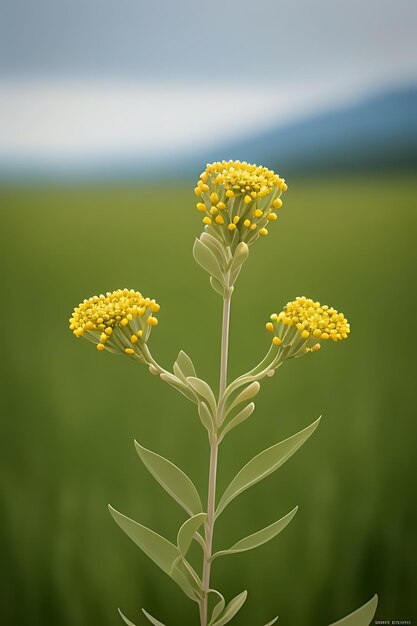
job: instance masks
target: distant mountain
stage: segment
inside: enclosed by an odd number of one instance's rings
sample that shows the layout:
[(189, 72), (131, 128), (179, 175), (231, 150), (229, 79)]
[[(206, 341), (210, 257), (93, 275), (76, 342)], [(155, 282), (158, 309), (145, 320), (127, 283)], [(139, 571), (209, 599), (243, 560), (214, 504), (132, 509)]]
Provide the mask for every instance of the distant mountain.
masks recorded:
[(113, 182), (130, 182), (149, 181), (162, 175), (167, 180), (192, 180), (207, 162), (225, 159), (241, 160), (266, 165), (286, 175), (303, 174), (399, 170), (417, 170), (417, 86), (384, 92), (286, 124), (281, 124), (264, 131), (202, 151), (194, 151), (184, 156), (179, 154), (176, 160), (166, 154), (159, 158), (144, 159), (133, 153), (129, 155), (109, 156), (89, 161), (84, 159), (78, 163), (55, 163), (29, 160), (16, 166), (0, 162), (0, 180), (56, 181)]
[(417, 167), (417, 86), (379, 94), (372, 97), (283, 126), (277, 126), (271, 129), (224, 146), (219, 146), (205, 155), (204, 161), (219, 160), (219, 158), (244, 160), (264, 164), (288, 174), (309, 172), (375, 170), (390, 168), (405, 168), (409, 169)]

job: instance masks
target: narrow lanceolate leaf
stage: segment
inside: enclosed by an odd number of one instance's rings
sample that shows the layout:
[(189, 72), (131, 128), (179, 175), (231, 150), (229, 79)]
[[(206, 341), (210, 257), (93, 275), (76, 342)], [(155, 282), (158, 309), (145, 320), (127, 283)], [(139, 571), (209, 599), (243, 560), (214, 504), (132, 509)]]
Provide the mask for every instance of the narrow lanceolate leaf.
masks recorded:
[(198, 493), (194, 485), (187, 475), (175, 465), (163, 457), (143, 447), (135, 440), (135, 447), (138, 454), (144, 464), (154, 477), (161, 485), (191, 516), (196, 514), (202, 512), (202, 504)]
[(227, 260), (226, 262), (225, 251), (223, 245), (214, 237), (208, 233), (204, 232), (200, 236), (200, 241), (210, 249), (216, 257), (222, 270), (226, 269)]
[(262, 452), (256, 456), (243, 467), (229, 485), (223, 495), (218, 505), (216, 512), (216, 518), (235, 497), (270, 474), (278, 468), (300, 448), (303, 443), (307, 440), (317, 427), (321, 418), (320, 418), (305, 429), (283, 441), (278, 443)]
[(193, 248), (193, 255), (197, 263), (206, 271), (211, 275), (215, 277), (220, 283), (223, 283), (223, 273), (220, 265), (218, 260), (213, 252), (203, 243), (198, 239), (196, 239)]
[(187, 382), (196, 394), (197, 393), (202, 399), (206, 400), (213, 415), (217, 414), (216, 413), (217, 405), (215, 397), (209, 385), (204, 381), (198, 378), (194, 377), (187, 377)]
[(249, 249), (246, 243), (242, 242), (238, 244), (235, 252), (232, 263), (230, 267), (230, 279), (232, 284), (237, 277), (243, 264), (248, 257), (249, 253)]
[(378, 602), (378, 596), (374, 594), (373, 598), (360, 608), (347, 616), (336, 622), (329, 626), (369, 626), (373, 620), (377, 608)]
[(122, 514), (109, 505), (109, 509), (112, 516), (116, 522), (120, 527), (138, 547), (162, 569), (165, 573), (170, 574), (172, 566), (175, 560), (180, 554), (178, 548), (163, 537), (146, 527), (138, 523)]
[(165, 626), (164, 624), (155, 618), (150, 615), (146, 610), (142, 608), (142, 611), (149, 621), (151, 623), (155, 626)]
[(193, 391), (189, 389), (187, 385), (179, 378), (175, 375), (169, 373), (169, 372), (165, 372), (160, 374), (160, 379), (167, 383), (176, 389), (191, 401), (197, 404), (197, 398)]
[(198, 407), (199, 416), (202, 423), (209, 433), (212, 433), (214, 428), (214, 422), (213, 417), (205, 402), (199, 402)]
[(219, 295), (223, 296), (225, 292), (223, 284), (217, 280), (214, 276), (210, 276), (210, 283), (212, 287)]
[(260, 389), (260, 384), (256, 380), (250, 384), (242, 391), (238, 394), (229, 407), (228, 412), (241, 403), (251, 399), (257, 395)]
[(253, 412), (255, 408), (255, 403), (251, 402), (227, 423), (224, 426), (222, 430), (219, 438), (219, 442), (221, 442), (225, 435), (231, 430), (240, 424), (247, 419)]
[(185, 352), (181, 350), (178, 355), (174, 367), (177, 366), (182, 379), (185, 383), (185, 380), (188, 376), (195, 377), (196, 373), (194, 366), (189, 356)]
[(243, 592), (234, 598), (227, 606), (222, 615), (218, 620), (214, 622), (212, 626), (223, 626), (231, 620), (237, 613), (243, 605), (247, 597), (247, 591), (243, 591)]
[(221, 593), (216, 590), (210, 588), (209, 592), (214, 593), (219, 597), (219, 599), (218, 603), (214, 606), (209, 624), (208, 626), (212, 626), (216, 619), (220, 616), (223, 611), (225, 607), (225, 600)]
[(171, 569), (170, 576), (180, 587), (185, 594), (193, 601), (199, 601), (202, 594), (201, 589), (201, 583), (193, 569), (192, 572), (185, 566), (185, 562), (180, 555), (175, 561)]
[(275, 624), (279, 617), (278, 616), (272, 620), (265, 625), (266, 626), (273, 626), (271, 625)]
[(185, 557), (187, 553), (195, 534), (200, 527), (204, 522), (207, 516), (206, 513), (200, 513), (188, 519), (180, 528), (178, 532), (177, 539), (177, 546), (183, 557)]
[(294, 509), (282, 518), (269, 526), (239, 541), (229, 549), (220, 551), (214, 554), (212, 558), (216, 558), (220, 556), (232, 554), (253, 549), (260, 546), (274, 538), (277, 535), (287, 526), (294, 516), (298, 509), (296, 506)]
[(128, 626), (137, 626), (132, 622), (124, 615), (120, 609), (118, 609), (118, 611), (122, 619), (125, 623)]

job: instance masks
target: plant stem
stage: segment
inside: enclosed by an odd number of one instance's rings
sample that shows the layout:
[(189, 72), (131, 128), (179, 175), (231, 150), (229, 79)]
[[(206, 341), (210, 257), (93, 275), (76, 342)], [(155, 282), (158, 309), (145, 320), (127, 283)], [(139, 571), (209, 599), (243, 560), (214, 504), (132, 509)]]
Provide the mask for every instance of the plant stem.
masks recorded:
[[(216, 432), (210, 439), (210, 461), (208, 490), (207, 517), (205, 527), (205, 540), (206, 546), (203, 564), (202, 582), (204, 595), (200, 605), (200, 618), (201, 626), (207, 626), (208, 620), (208, 598), (210, 586), (211, 561), (213, 540), (216, 487), (217, 464), (218, 458), (218, 440)], [(228, 352), (231, 298), (231, 292), (228, 292), (223, 299), (223, 308), (220, 369), (220, 378), (218, 404), (217, 424), (221, 424), (223, 417), (223, 404), (221, 400), (227, 385)]]

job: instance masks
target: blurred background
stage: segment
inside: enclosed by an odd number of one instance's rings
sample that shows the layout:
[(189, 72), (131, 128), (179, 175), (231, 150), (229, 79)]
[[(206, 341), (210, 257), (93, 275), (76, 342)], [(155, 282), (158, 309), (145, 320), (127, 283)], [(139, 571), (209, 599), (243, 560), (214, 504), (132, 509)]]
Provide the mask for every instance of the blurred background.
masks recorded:
[(235, 500), (218, 522), (216, 548), (220, 549), (273, 522), (298, 504), (300, 508), (291, 525), (272, 542), (257, 550), (215, 561), (213, 584), (229, 598), (248, 588), (249, 598), (236, 621), (244, 626), (261, 626), (277, 614), (286, 626), (325, 626), (379, 593), (378, 620), (417, 620), (415, 349), (410, 316), (416, 308), (417, 144), (417, 81), (416, 4), (411, 0), (292, 1), (166, 2), (75, 0), (4, 0), (0, 9), (0, 162), (2, 321), (0, 479), (1, 621), (6, 625), (117, 626), (117, 606), (138, 625), (146, 623), (139, 612), (142, 606), (168, 625), (195, 626), (198, 617), (193, 605), (117, 528), (106, 511), (108, 503), (173, 540), (185, 516), (139, 464), (132, 438), (176, 462), (193, 477), (204, 498), (209, 448), (193, 406), (129, 360), (97, 352), (90, 343), (76, 340), (66, 326), (73, 307), (88, 296), (128, 285), (161, 302), (160, 323), (151, 336), (151, 350), (168, 369), (181, 348), (192, 356), (200, 376), (217, 386), (221, 300), (209, 287), (207, 276), (192, 260), (192, 239), (202, 231), (192, 189), (207, 161), (232, 158), (259, 163), (277, 170), (290, 184), (279, 219), (269, 236), (254, 246), (235, 293), (232, 316), (230, 376), (249, 368), (263, 356), (270, 342), (263, 327), (269, 314), (302, 293), (343, 310), (353, 328), (348, 343), (328, 346), (315, 356), (287, 364), (263, 384), (254, 416), (225, 441), (220, 460), (220, 492), (251, 456), (324, 416), (314, 436), (283, 468)]

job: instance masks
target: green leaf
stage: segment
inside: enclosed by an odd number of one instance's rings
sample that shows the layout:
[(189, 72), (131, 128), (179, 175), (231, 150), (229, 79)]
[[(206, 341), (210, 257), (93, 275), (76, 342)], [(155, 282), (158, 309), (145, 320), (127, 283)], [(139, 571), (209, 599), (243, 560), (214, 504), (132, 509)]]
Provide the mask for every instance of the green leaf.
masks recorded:
[(206, 271), (212, 276), (213, 276), (223, 285), (223, 273), (219, 262), (215, 254), (203, 243), (197, 238), (194, 243), (193, 250), (193, 255), (197, 263)]
[(223, 626), (231, 620), (237, 613), (243, 605), (247, 597), (247, 591), (243, 591), (243, 592), (234, 598), (227, 606), (223, 614), (220, 619), (214, 622), (212, 626)]
[[(137, 626), (132, 622), (124, 615), (120, 609), (118, 609), (118, 611), (120, 615), (123, 620), (127, 625), (128, 626)], [(164, 626), (163, 624), (162, 626)]]
[(320, 418), (305, 429), (283, 441), (276, 444), (260, 453), (247, 463), (238, 473), (229, 485), (223, 495), (218, 505), (215, 516), (217, 518), (230, 502), (238, 495), (270, 474), (278, 468), (300, 448), (303, 443), (307, 440), (317, 427), (321, 418)]
[(298, 509), (296, 506), (294, 509), (282, 518), (265, 528), (257, 532), (250, 535), (234, 544), (230, 549), (220, 551), (214, 554), (212, 558), (214, 559), (220, 556), (232, 554), (253, 549), (271, 540), (283, 530), (287, 526), (294, 516)]
[(232, 263), (230, 267), (230, 282), (233, 284), (240, 272), (241, 268), (243, 264), (249, 256), (249, 248), (245, 242), (240, 242), (236, 248)]
[(221, 267), (222, 271), (226, 269), (227, 262), (224, 247), (220, 241), (214, 237), (210, 233), (204, 232), (200, 235), (200, 241), (210, 249), (216, 257)]
[(255, 404), (252, 402), (243, 409), (227, 423), (224, 426), (222, 430), (219, 438), (219, 442), (221, 442), (226, 434), (231, 430), (237, 426), (250, 417), (253, 412), (255, 408)]
[(185, 557), (187, 553), (195, 534), (200, 527), (204, 522), (207, 516), (206, 513), (200, 513), (188, 519), (180, 528), (178, 532), (177, 539), (177, 545), (179, 550), (183, 557)]
[(118, 512), (114, 508), (109, 505), (110, 512), (116, 522), (122, 529), (141, 549), (150, 558), (179, 585), (186, 595), (193, 600), (198, 601), (198, 594), (183, 572), (174, 568), (174, 563), (182, 558), (178, 548), (163, 537), (151, 530)]
[(163, 457), (143, 447), (135, 440), (135, 447), (138, 454), (145, 466), (165, 490), (192, 516), (198, 513), (202, 512), (202, 504), (198, 493), (194, 485), (187, 475), (175, 465)]
[(372, 599), (360, 608), (347, 616), (336, 622), (329, 626), (369, 626), (373, 619), (377, 608), (378, 602), (378, 596), (375, 594)]
[(266, 626), (272, 626), (277, 621), (279, 617), (278, 616), (272, 620), (265, 625)]
[(192, 362), (189, 356), (185, 352), (181, 350), (179, 353), (175, 363), (178, 367), (182, 375), (184, 381), (189, 376), (196, 376), (196, 371)]
[(155, 626), (166, 626), (161, 622), (159, 621), (155, 618), (150, 615), (146, 610), (142, 608), (142, 611), (149, 621), (151, 623)]
[(224, 296), (225, 291), (223, 286), (222, 283), (217, 280), (214, 276), (210, 276), (210, 283), (212, 287), (219, 295)]
[(229, 412), (238, 405), (246, 401), (251, 399), (257, 395), (260, 389), (260, 385), (258, 381), (255, 381), (250, 384), (243, 390), (241, 391), (233, 401), (228, 409), (228, 413)]
[(191, 387), (197, 394), (208, 402), (211, 411), (214, 416), (216, 414), (217, 406), (216, 400), (214, 395), (209, 385), (204, 381), (198, 378), (194, 377), (187, 377), (187, 382)]
[(210, 588), (209, 592), (214, 593), (220, 598), (218, 603), (214, 606), (209, 624), (208, 626), (212, 626), (213, 622), (220, 616), (223, 611), (225, 607), (225, 600), (221, 593), (216, 590)]
[(214, 423), (213, 418), (210, 411), (207, 406), (204, 402), (199, 402), (198, 407), (199, 416), (202, 423), (209, 433), (212, 433), (214, 428)]
[(109, 505), (109, 511), (116, 522), (132, 541), (167, 574), (170, 575), (172, 566), (175, 560), (180, 554), (178, 548), (160, 535), (140, 524), (122, 514)]
[(178, 377), (173, 375), (168, 372), (164, 372), (160, 374), (160, 379), (172, 386), (190, 400), (195, 403), (197, 403), (197, 399), (194, 393), (187, 386), (187, 385), (182, 382)]
[[(202, 594), (201, 587), (201, 582), (192, 568), (180, 555), (174, 562), (170, 574), (173, 579), (181, 588), (186, 595), (191, 599), (198, 602)], [(186, 562), (188, 567), (185, 566)]]

